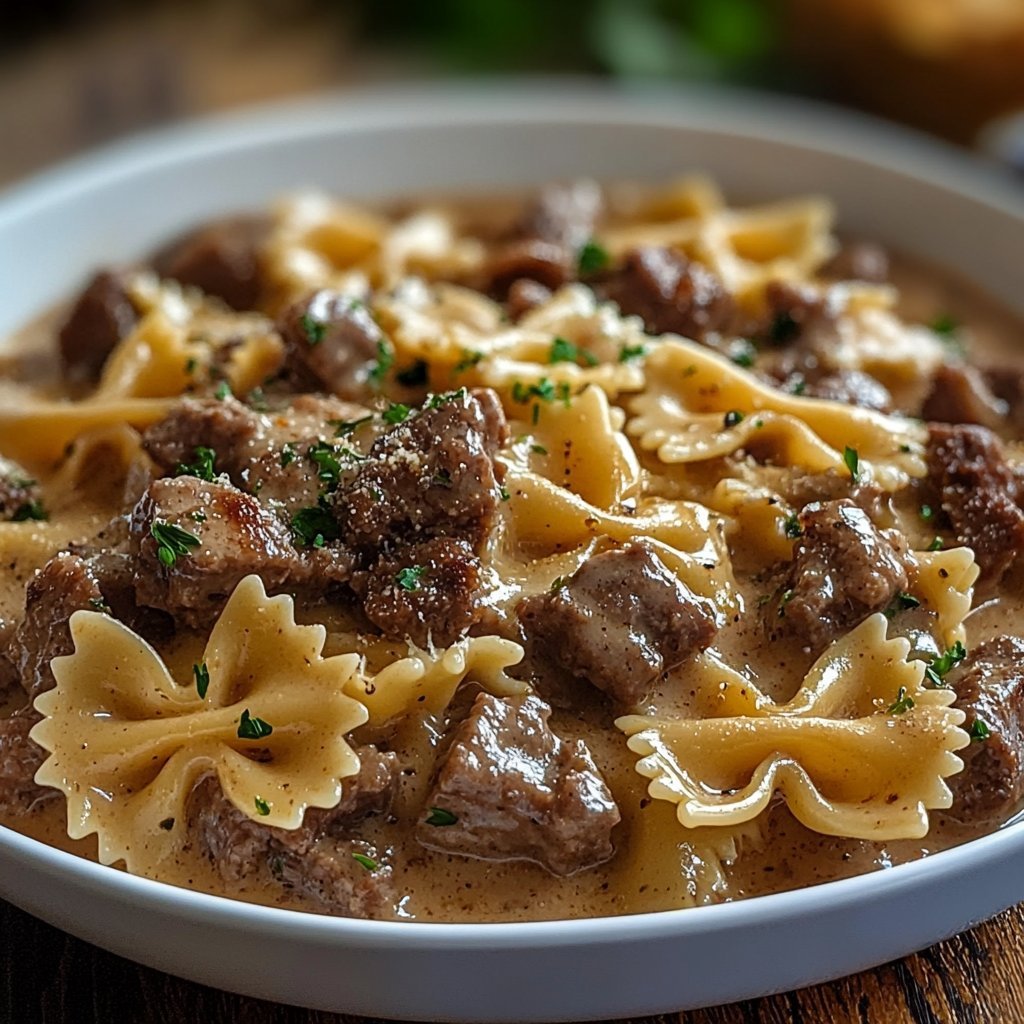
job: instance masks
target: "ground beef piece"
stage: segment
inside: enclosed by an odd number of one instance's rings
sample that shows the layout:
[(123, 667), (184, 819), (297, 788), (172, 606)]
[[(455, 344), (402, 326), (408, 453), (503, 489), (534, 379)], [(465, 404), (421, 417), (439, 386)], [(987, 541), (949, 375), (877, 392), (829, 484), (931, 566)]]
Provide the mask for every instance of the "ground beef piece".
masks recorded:
[(41, 492), (36, 481), (19, 465), (13, 461), (0, 456), (0, 521), (17, 521), (39, 517), (35, 514), (41, 507)]
[[(140, 603), (169, 612), (177, 621), (193, 626), (208, 626), (242, 578), (252, 573), (259, 574), (268, 590), (276, 589), (290, 576), (307, 575), (285, 526), (252, 497), (225, 483), (207, 483), (192, 476), (155, 480), (132, 513), (130, 524), (130, 543), (135, 562), (135, 588)], [(153, 533), (153, 526), (177, 528), (193, 538), (168, 566), (159, 558), (160, 541)]]
[[(358, 748), (360, 772), (344, 782), (342, 799), (334, 809), (308, 808), (299, 829), (285, 830), (264, 825), (242, 813), (226, 799), (215, 776), (202, 778), (190, 796), (187, 813), (189, 832), (226, 881), (239, 881), (265, 865), (277, 880), (319, 902), (326, 912), (355, 917), (388, 917), (395, 907), (391, 866), (381, 863), (377, 851), (351, 832), (367, 815), (386, 812), (393, 797), (397, 775), (397, 756), (366, 746)], [(372, 871), (355, 860), (355, 853), (369, 858), (378, 865)]]
[(980, 582), (989, 585), (997, 584), (1024, 545), (1024, 514), (1016, 504), (1018, 482), (1003, 456), (1002, 447), (997, 437), (984, 427), (932, 423), (929, 427), (929, 439), (927, 448), (928, 482), (937, 494), (940, 505), (956, 534), (958, 542), (972, 548), (981, 571)]
[(808, 397), (826, 399), (862, 408), (866, 408), (888, 413), (893, 412), (893, 402), (891, 394), (882, 384), (869, 374), (856, 370), (841, 370), (824, 374), (813, 374), (806, 379), (802, 393)]
[(51, 558), (27, 584), (25, 614), (16, 632), (10, 654), (30, 701), (56, 684), (49, 666), (52, 658), (73, 653), (69, 621), (74, 612), (81, 610), (98, 610), (106, 607), (103, 595), (85, 560), (73, 554), (61, 553)]
[(197, 287), (205, 293), (218, 298), (235, 310), (253, 310), (258, 306), (263, 288), (262, 258), (260, 250), (269, 229), (266, 219), (259, 217), (236, 217), (213, 222), (197, 229), (172, 243), (153, 257), (153, 267), (161, 277), (173, 279), (184, 285)]
[(548, 725), (551, 708), (534, 695), (503, 699), (480, 693), (467, 718), (457, 728), (428, 799), (426, 816), (417, 827), (417, 837), (423, 845), (446, 852), (497, 860), (532, 860), (558, 875), (569, 875), (607, 861), (614, 852), (610, 834), (620, 819), (620, 812), (585, 743), (561, 740)]
[(906, 589), (908, 579), (905, 564), (891, 544), (874, 526), (865, 512), (849, 499), (808, 505), (798, 516), (802, 534), (796, 542), (793, 559), (782, 587), (774, 599), (766, 605), (767, 625), (771, 633), (786, 632), (803, 641), (805, 648), (817, 652), (868, 616), (887, 607), (898, 591)]
[(42, 801), (60, 795), (58, 791), (39, 786), (34, 781), (34, 775), (47, 757), (47, 752), (28, 737), (29, 731), (39, 719), (37, 714), (27, 713), (0, 720), (0, 814), (15, 815), (28, 813)]
[(510, 320), (517, 322), (525, 315), (551, 298), (552, 290), (537, 281), (526, 278), (522, 278), (514, 281), (509, 289), (506, 304), (506, 310)]
[(348, 296), (328, 290), (320, 290), (289, 307), (281, 317), (278, 327), (285, 344), (285, 370), (290, 381), (300, 390), (324, 390), (346, 399), (356, 399), (368, 395), (368, 382), (385, 343), (384, 335), (365, 304)]
[(890, 273), (890, 260), (885, 248), (875, 243), (859, 241), (845, 244), (838, 251), (821, 269), (821, 276), (827, 279), (839, 281), (854, 280), (880, 284), (888, 281)]
[(63, 371), (67, 379), (75, 383), (92, 383), (98, 380), (106, 360), (117, 344), (133, 330), (138, 320), (138, 313), (127, 291), (123, 275), (105, 269), (96, 274), (78, 297), (59, 333), (59, 347)]
[(478, 621), (480, 614), (479, 601), (482, 585), (479, 560), (468, 543), (460, 539), (438, 537), (421, 543), (398, 548), (392, 555), (384, 557), (355, 584), (363, 597), (365, 614), (386, 636), (409, 639), (421, 648), (449, 646), (462, 636)]
[(659, 675), (710, 644), (717, 630), (713, 604), (695, 595), (671, 573), (647, 544), (638, 543), (593, 556), (556, 591), (526, 599), (517, 608), (520, 624), (541, 655), (572, 674), (593, 684), (621, 703), (632, 706), (643, 699)]
[(621, 269), (610, 274), (601, 290), (604, 297), (617, 303), (622, 313), (639, 316), (650, 334), (673, 333), (701, 341), (708, 333), (722, 330), (733, 316), (734, 306), (733, 299), (720, 280), (709, 270), (678, 252), (667, 248), (645, 247), (629, 251)]
[(354, 477), (340, 485), (334, 497), (335, 511), (346, 541), (367, 555), (437, 536), (453, 536), (465, 540), (476, 552), (489, 531), (500, 500), (501, 469), (493, 457), (507, 438), (507, 425), (497, 396), (490, 390), (461, 391), (436, 398), (423, 409), (376, 440)]
[(1004, 423), (1007, 406), (992, 393), (980, 371), (966, 364), (942, 364), (935, 373), (929, 392), (922, 405), (921, 416), (929, 421), (956, 424), (982, 425), (991, 429), (997, 429)]
[(964, 762), (964, 771), (947, 780), (955, 796), (951, 815), (968, 822), (1003, 820), (1014, 811), (1024, 795), (1024, 639), (1006, 635), (987, 641), (971, 652), (956, 674), (948, 680), (957, 693), (956, 705), (967, 714), (963, 729), (978, 732), (982, 723), (991, 733), (987, 738), (957, 752)]

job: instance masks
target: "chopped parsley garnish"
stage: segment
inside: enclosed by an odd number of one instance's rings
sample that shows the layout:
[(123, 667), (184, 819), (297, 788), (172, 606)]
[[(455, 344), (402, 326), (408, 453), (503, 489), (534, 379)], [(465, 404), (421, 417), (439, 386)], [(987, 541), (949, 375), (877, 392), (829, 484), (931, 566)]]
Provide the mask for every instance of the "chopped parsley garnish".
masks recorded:
[(186, 375), (192, 375), (197, 367), (197, 361), (195, 357), (191, 357), (187, 359), (184, 368)]
[(928, 546), (926, 550), (930, 552), (938, 551), (943, 549), (944, 545), (943, 539), (939, 536), (935, 536)]
[(315, 346), (319, 344), (323, 341), (328, 326), (325, 322), (317, 320), (310, 313), (306, 312), (300, 317), (300, 324), (307, 341), (311, 346)]
[(318, 478), (329, 491), (336, 488), (340, 478), (341, 468), (341, 452), (348, 449), (341, 449), (327, 442), (318, 441), (307, 450), (307, 456), (318, 468)]
[(744, 413), (738, 410), (729, 410), (724, 417), (724, 427), (727, 429), (737, 426), (745, 417)]
[(396, 380), (403, 385), (409, 387), (419, 387), (426, 384), (428, 377), (428, 368), (427, 364), (424, 360), (420, 359), (396, 374)]
[(377, 870), (378, 866), (377, 862), (370, 857), (361, 853), (353, 853), (352, 856), (355, 861), (368, 871), (373, 872)]
[(453, 368), (453, 373), (462, 373), (476, 366), (484, 357), (484, 353), (479, 351), (463, 350), (462, 356)]
[(801, 375), (797, 374), (790, 379), (789, 386), (789, 392), (796, 396), (801, 396), (805, 393), (807, 384), (806, 380)]
[(37, 521), (47, 521), (48, 515), (41, 501), (37, 500), (32, 500), (23, 503), (16, 509), (12, 517), (12, 521), (16, 522)]
[(174, 524), (161, 521), (155, 521), (150, 528), (151, 535), (157, 543), (157, 557), (161, 564), (168, 568), (173, 567), (179, 557), (185, 557), (189, 555), (191, 549), (201, 546), (199, 538)]
[(102, 597), (95, 597), (88, 600), (89, 605), (94, 611), (102, 613), (110, 613), (110, 607)]
[(322, 504), (299, 509), (291, 518), (290, 526), (293, 534), (300, 545), (322, 548), (327, 541), (336, 540), (340, 536), (338, 524), (331, 511)]
[(794, 598), (794, 591), (791, 589), (786, 589), (780, 594), (778, 609), (778, 617), (781, 618), (785, 616), (785, 607)]
[(922, 504), (919, 510), (919, 514), (921, 519), (926, 522), (931, 521), (934, 517), (934, 510), (929, 504)]
[(454, 391), (435, 394), (430, 395), (424, 406), (425, 409), (434, 410), (444, 405), (454, 401), (465, 401), (468, 395), (467, 389), (463, 387)]
[(503, 502), (506, 502), (510, 500), (510, 493), (506, 487), (502, 485), (499, 491), (500, 497)]
[(294, 462), (297, 456), (291, 443), (285, 443), (282, 447), (280, 454), (280, 465), (283, 469)]
[(215, 478), (214, 465), (216, 454), (213, 449), (198, 445), (194, 449), (194, 461), (190, 463), (179, 463), (174, 471), (176, 476), (186, 475), (193, 476), (211, 483)]
[(208, 689), (210, 681), (209, 671), (206, 662), (199, 664), (193, 664), (193, 672), (197, 693), (200, 699), (205, 699)]
[(381, 340), (377, 342), (377, 357), (367, 377), (374, 387), (379, 389), (383, 384), (387, 374), (393, 365), (395, 358), (393, 348), (386, 342)]
[(428, 810), (428, 815), (426, 819), (426, 824), (438, 827), (449, 826), (455, 824), (458, 820), (457, 816), (450, 811), (439, 807), (430, 807)]
[(952, 338), (956, 334), (960, 327), (959, 323), (950, 313), (944, 313), (935, 317), (929, 325), (931, 331), (944, 338)]
[(623, 345), (620, 349), (618, 359), (619, 363), (624, 363), (644, 357), (647, 353), (647, 347), (641, 343), (637, 345)]
[(847, 445), (844, 449), (843, 459), (846, 466), (850, 473), (851, 478), (856, 485), (860, 481), (859, 455), (857, 450)]
[(207, 517), (205, 513), (201, 510), (195, 510), (189, 514), (189, 518), (198, 523), (202, 523), (206, 521)]
[(757, 350), (751, 341), (741, 338), (733, 342), (728, 351), (729, 358), (737, 365), (743, 368), (750, 368), (754, 366), (757, 354)]
[(530, 444), (530, 451), (535, 454), (542, 455), (548, 455), (548, 449), (542, 445), (535, 443)]
[(800, 524), (798, 515), (794, 513), (785, 518), (784, 523), (784, 528), (785, 536), (790, 539), (795, 539), (803, 535), (803, 529)]
[(769, 327), (768, 334), (769, 339), (776, 345), (782, 345), (794, 340), (800, 334), (800, 325), (789, 312), (780, 312), (772, 321)]
[(228, 381), (222, 380), (217, 386), (214, 392), (215, 398), (221, 401), (223, 401), (232, 396), (233, 392)]
[(251, 716), (249, 710), (245, 708), (240, 717), (237, 732), (237, 737), (242, 739), (257, 740), (269, 736), (273, 731), (273, 727), (263, 719)]
[(921, 603), (919, 599), (910, 593), (900, 591), (896, 593), (895, 602), (900, 609), (905, 610), (919, 607)]
[(549, 364), (554, 364), (566, 362), (576, 364), (581, 362), (587, 366), (594, 366), (598, 364), (598, 359), (590, 352), (579, 347), (563, 337), (556, 335), (550, 346), (548, 360)]
[(264, 392), (262, 387), (257, 386), (250, 391), (246, 400), (247, 404), (253, 409), (260, 412), (264, 412), (268, 411), (269, 406)]
[(578, 272), (582, 276), (591, 275), (604, 269), (610, 264), (610, 256), (606, 249), (595, 240), (590, 239), (580, 248), (577, 259)]
[(269, 802), (259, 795), (255, 795), (254, 802), (257, 813), (261, 816), (269, 816), (271, 808)]
[(411, 411), (410, 407), (402, 403), (390, 403), (387, 409), (382, 413), (382, 417), (388, 424), (395, 425), (403, 423), (408, 417)]
[(990, 728), (984, 720), (976, 717), (968, 731), (972, 743), (977, 742), (982, 742), (990, 738), (991, 734)]
[(349, 437), (360, 427), (370, 422), (373, 418), (372, 413), (365, 416), (354, 420), (345, 421), (343, 420), (328, 420), (329, 424), (335, 428), (335, 437)]
[(946, 686), (944, 678), (950, 671), (966, 657), (967, 652), (964, 646), (960, 641), (956, 641), (953, 645), (940, 655), (932, 660), (930, 664), (925, 668), (924, 676), (933, 687), (942, 688)]
[[(570, 403), (571, 394), (569, 383), (561, 382), (556, 386), (548, 377), (542, 377), (539, 381), (527, 385), (520, 381), (514, 381), (512, 388), (512, 399), (519, 404), (527, 404), (534, 398), (548, 403), (560, 399), (568, 409)], [(532, 422), (537, 423), (539, 419), (540, 407), (539, 402), (535, 402), (532, 411)]]
[(556, 592), (566, 586), (567, 582), (566, 577), (559, 575), (552, 582), (550, 589), (551, 593)]
[(902, 714), (912, 709), (915, 705), (915, 701), (908, 694), (906, 687), (901, 686), (898, 691), (896, 700), (888, 707), (887, 712), (894, 715)]
[(408, 592), (416, 591), (420, 589), (420, 580), (427, 571), (427, 567), (418, 565), (402, 568), (395, 576), (395, 581), (400, 588)]

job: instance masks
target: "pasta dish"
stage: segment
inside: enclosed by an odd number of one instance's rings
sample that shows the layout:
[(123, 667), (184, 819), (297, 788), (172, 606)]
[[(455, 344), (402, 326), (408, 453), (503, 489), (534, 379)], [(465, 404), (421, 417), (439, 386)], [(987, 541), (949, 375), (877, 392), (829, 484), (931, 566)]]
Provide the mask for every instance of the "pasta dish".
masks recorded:
[(928, 855), (1006, 824), (1022, 800), (1024, 640), (1016, 636), (1024, 529), (1023, 370), (1007, 344), (1019, 324), (971, 286), (835, 232), (831, 204), (815, 197), (744, 207), (729, 205), (712, 181), (694, 175), (662, 186), (553, 184), (528, 197), (442, 199), (366, 210), (318, 193), (286, 197), (266, 213), (205, 223), (138, 263), (101, 269), (66, 307), (29, 326), (6, 347), (0, 387), (0, 681), (0, 819), (11, 828), (131, 873), (253, 902), (343, 916), (458, 921), (583, 917), (684, 908), (803, 886)]

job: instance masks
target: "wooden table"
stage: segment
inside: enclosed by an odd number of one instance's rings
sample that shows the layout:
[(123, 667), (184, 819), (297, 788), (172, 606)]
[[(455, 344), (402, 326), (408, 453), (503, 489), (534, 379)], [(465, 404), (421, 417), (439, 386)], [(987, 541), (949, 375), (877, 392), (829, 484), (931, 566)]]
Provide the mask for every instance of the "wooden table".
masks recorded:
[[(837, 1024), (1002, 1024), (1024, 1021), (1024, 909), (1018, 907), (971, 931), (904, 960), (827, 985), (778, 996), (712, 1009), (645, 1020), (686, 1024), (809, 1024), (828, 1021)], [(215, 1024), (360, 1024), (363, 1019), (280, 1006), (220, 992), (141, 967), (61, 933), (9, 905), (0, 902), (0, 932), (3, 936), (3, 982), (0, 986), (0, 1021), (10, 1024)]]

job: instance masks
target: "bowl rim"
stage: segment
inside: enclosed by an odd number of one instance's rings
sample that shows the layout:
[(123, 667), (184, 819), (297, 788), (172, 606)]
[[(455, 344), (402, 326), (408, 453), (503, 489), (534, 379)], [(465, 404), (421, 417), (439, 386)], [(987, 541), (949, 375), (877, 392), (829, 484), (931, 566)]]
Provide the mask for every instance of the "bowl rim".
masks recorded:
[[(1024, 222), (1024, 190), (1007, 168), (975, 158), (941, 141), (869, 116), (814, 101), (762, 94), (738, 88), (689, 87), (624, 89), (598, 81), (570, 78), (369, 87), (319, 94), (195, 118), (103, 146), (0, 189), (0, 239), (7, 228), (51, 204), (88, 194), (93, 188), (142, 174), (149, 168), (335, 132), (429, 127), (579, 123), (621, 125), (626, 115), (636, 124), (786, 143), (926, 181)], [(708, 906), (595, 917), (533, 921), (460, 923), (412, 920), (381, 921), (339, 917), (246, 902), (131, 874), (67, 852), (0, 824), (0, 848), (46, 873), (65, 875), (84, 888), (110, 891), (138, 906), (190, 918), (213, 914), (227, 927), (258, 930), (291, 940), (330, 941), (372, 948), (435, 950), (466, 948), (485, 941), (491, 949), (597, 945), (748, 928), (802, 916), (819, 908), (841, 909), (894, 892), (957, 877), (1024, 849), (1024, 818), (965, 843), (908, 863), (797, 889)]]

